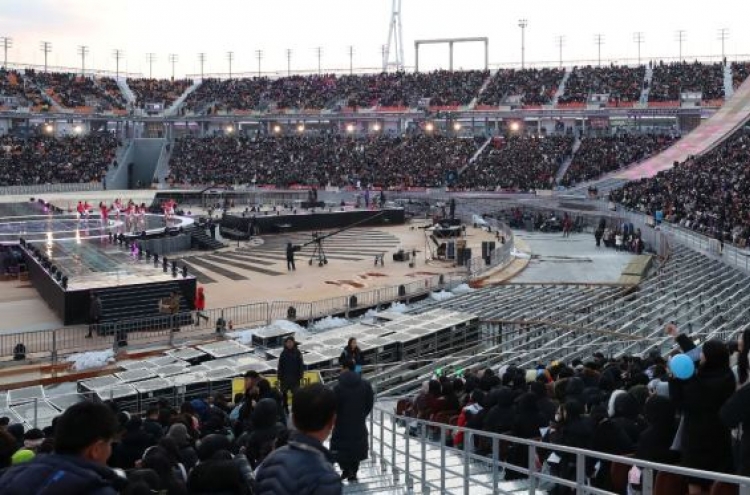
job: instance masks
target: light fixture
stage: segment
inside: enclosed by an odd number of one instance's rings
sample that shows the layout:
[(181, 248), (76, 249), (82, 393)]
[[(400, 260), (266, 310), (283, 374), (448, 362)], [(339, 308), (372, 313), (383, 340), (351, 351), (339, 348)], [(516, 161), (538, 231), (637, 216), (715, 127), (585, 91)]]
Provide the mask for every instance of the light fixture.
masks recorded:
[(54, 128), (51, 123), (47, 123), (44, 128), (45, 132), (50, 133), (50, 134), (53, 132)]
[(81, 134), (83, 131), (83, 129), (81, 125), (76, 125), (74, 128), (74, 132), (77, 134)]
[(346, 131), (351, 134), (352, 133), (353, 133), (355, 129), (353, 124), (347, 124), (346, 127)]
[(305, 128), (304, 124), (299, 124), (297, 127), (297, 131), (301, 133), (304, 132)]
[(454, 131), (458, 131), (460, 130), (462, 126), (461, 126), (460, 122), (455, 122), (453, 125), (453, 127)]
[(273, 132), (277, 134), (281, 132), (281, 126), (277, 124), (273, 126)]
[(379, 123), (375, 123), (372, 127), (372, 130), (376, 132), (380, 131), (381, 129), (381, 127)]
[(520, 125), (518, 121), (514, 121), (510, 123), (510, 130), (514, 132), (516, 132), (520, 129)]
[(225, 129), (226, 131), (226, 133), (231, 134), (234, 130), (233, 126), (231, 125), (227, 125)]
[(429, 122), (425, 124), (425, 129), (427, 132), (431, 132), (434, 130), (434, 126), (433, 123)]

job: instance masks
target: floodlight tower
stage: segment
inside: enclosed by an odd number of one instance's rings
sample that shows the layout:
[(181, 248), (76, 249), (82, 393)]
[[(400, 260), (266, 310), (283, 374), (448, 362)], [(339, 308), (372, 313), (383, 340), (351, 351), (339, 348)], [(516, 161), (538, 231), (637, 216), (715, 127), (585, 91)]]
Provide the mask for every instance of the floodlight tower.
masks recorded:
[(44, 54), (44, 70), (45, 74), (47, 71), (48, 63), (48, 55), (52, 50), (52, 43), (48, 41), (42, 41), (40, 45), (40, 49)]
[(229, 69), (229, 79), (233, 78), (232, 77), (232, 63), (234, 59), (234, 52), (232, 51), (228, 51), (226, 55), (228, 61)]
[[(391, 66), (398, 71), (404, 71), (404, 60), (402, 28), (401, 17), (401, 0), (392, 0), (392, 8), (391, 19), (389, 25), (389, 31), (383, 57), (383, 72), (387, 72)], [(392, 48), (394, 57), (391, 62)]]
[(153, 78), (152, 77), (152, 73), (153, 63), (156, 59), (156, 55), (153, 53), (147, 53), (147, 58), (149, 65), (149, 79)]
[(206, 59), (206, 53), (202, 52), (198, 54), (199, 64), (200, 62), (201, 80), (205, 79), (204, 78), (204, 66)]
[(120, 49), (114, 49), (113, 52), (113, 57), (115, 58), (116, 64), (116, 79), (119, 79), (119, 64), (120, 60), (124, 57), (124, 51)]
[(169, 55), (168, 59), (171, 65), (172, 69), (172, 78), (171, 76), (172, 81), (174, 81), (175, 73), (175, 66), (178, 60), (178, 55), (176, 54), (169, 54)]
[(82, 68), (82, 76), (85, 75), (85, 60), (86, 56), (89, 52), (89, 47), (85, 45), (80, 45), (78, 48), (77, 53), (81, 56)]
[(644, 33), (639, 31), (640, 32), (635, 32), (633, 35), (633, 39), (636, 44), (637, 44), (638, 48), (638, 64), (640, 67), (641, 63), (641, 45), (645, 42), (645, 38)]
[(555, 38), (556, 42), (559, 52), (559, 67), (562, 68), (563, 66), (563, 56), (562, 49), (565, 43), (565, 37), (564, 35), (560, 35)]
[(679, 55), (678, 62), (682, 62), (683, 57), (682, 56), (682, 49), (683, 43), (686, 39), (686, 31), (681, 29), (676, 31), (676, 40), (678, 41), (679, 47)]
[(722, 28), (718, 30), (718, 38), (721, 42), (721, 48), (722, 64), (725, 58), (725, 41), (730, 38), (729, 37), (729, 29), (727, 28)]
[(603, 43), (604, 45), (604, 35), (602, 34), (596, 34), (594, 37), (594, 41), (595, 43), (598, 47), (598, 66), (601, 66), (601, 47)]
[(258, 64), (258, 77), (261, 77), (261, 61), (263, 57), (263, 50), (259, 49), (254, 53), (256, 53), (256, 57)]

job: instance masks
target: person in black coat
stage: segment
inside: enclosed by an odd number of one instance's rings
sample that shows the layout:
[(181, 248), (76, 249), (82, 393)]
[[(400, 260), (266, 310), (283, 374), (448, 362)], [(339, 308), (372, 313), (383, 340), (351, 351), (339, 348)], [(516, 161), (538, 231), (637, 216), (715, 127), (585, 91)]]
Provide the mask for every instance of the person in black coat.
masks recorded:
[(281, 391), (284, 411), (288, 414), (288, 395), (290, 391), (294, 395), (299, 387), (304, 375), (304, 363), (302, 355), (293, 336), (290, 336), (285, 339), (284, 348), (279, 358), (277, 373)]
[(361, 367), (364, 363), (364, 359), (362, 353), (357, 344), (356, 339), (352, 337), (348, 341), (347, 345), (342, 352), (339, 358), (339, 363), (343, 369), (348, 369), (348, 363), (352, 363), (355, 365), (352, 369), (356, 370), (357, 366)]
[(744, 476), (750, 476), (750, 386), (743, 386), (724, 404), (720, 410), (720, 417), (726, 426), (733, 429), (741, 426), (742, 435), (740, 440), (739, 453), (737, 474)]
[(288, 271), (292, 271), (296, 270), (295, 264), (294, 253), (300, 250), (300, 248), (295, 246), (289, 241), (286, 248), (286, 255), (287, 265)]
[[(670, 397), (682, 412), (682, 434), (680, 440), (680, 450), (682, 454), (682, 465), (695, 469), (728, 473), (733, 471), (731, 432), (719, 416), (720, 409), (735, 391), (735, 378), (729, 366), (729, 353), (727, 348), (721, 341), (709, 340), (702, 346), (697, 374), (687, 380), (671, 379), (669, 383)], [(708, 487), (709, 481), (697, 478), (689, 480), (689, 493), (698, 493)], [(685, 345), (684, 350), (690, 345)]]
[(368, 458), (368, 433), (366, 422), (368, 416), (372, 410), (374, 402), (374, 393), (371, 385), (354, 371), (354, 362), (350, 360), (346, 362), (345, 368), (333, 390), (336, 394), (337, 404), (336, 422), (331, 439), (331, 448), (342, 470), (342, 477), (351, 482), (356, 482), (360, 461)]
[(668, 398), (653, 394), (646, 402), (644, 409), (644, 413), (647, 423), (647, 427), (639, 436), (635, 457), (639, 459), (666, 464), (674, 464), (679, 461), (679, 453), (671, 449), (672, 444), (677, 430), (676, 419), (676, 411), (674, 405)]
[(322, 445), (336, 423), (337, 399), (334, 391), (321, 384), (313, 384), (299, 389), (292, 404), (292, 416), (294, 425), (298, 432), (292, 435), (287, 445), (272, 452), (257, 469), (255, 495), (340, 495), (342, 491), (341, 479), (333, 467), (331, 453)]

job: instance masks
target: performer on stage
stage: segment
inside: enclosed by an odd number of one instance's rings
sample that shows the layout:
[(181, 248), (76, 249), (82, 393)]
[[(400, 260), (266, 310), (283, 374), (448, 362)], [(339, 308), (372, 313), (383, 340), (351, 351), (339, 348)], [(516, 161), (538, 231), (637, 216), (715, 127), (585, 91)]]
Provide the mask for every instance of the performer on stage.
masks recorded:
[(77, 214), (78, 219), (81, 220), (83, 219), (84, 207), (83, 202), (81, 201), (79, 201), (76, 208)]
[(101, 201), (99, 205), (101, 220), (102, 224), (106, 226), (107, 224), (108, 226), (108, 208), (105, 202)]
[(120, 199), (118, 197), (114, 202), (112, 208), (115, 213), (115, 216), (118, 221), (120, 220), (120, 214), (122, 210), (123, 207)]
[(138, 207), (137, 212), (138, 229), (142, 231), (146, 230), (146, 224), (145, 217), (147, 208), (145, 203), (141, 203), (140, 207)]
[(91, 206), (87, 201), (85, 201), (83, 207), (83, 214), (85, 219), (88, 220), (90, 214)]
[(176, 206), (176, 202), (171, 198), (163, 204), (165, 222), (167, 226), (174, 216)]

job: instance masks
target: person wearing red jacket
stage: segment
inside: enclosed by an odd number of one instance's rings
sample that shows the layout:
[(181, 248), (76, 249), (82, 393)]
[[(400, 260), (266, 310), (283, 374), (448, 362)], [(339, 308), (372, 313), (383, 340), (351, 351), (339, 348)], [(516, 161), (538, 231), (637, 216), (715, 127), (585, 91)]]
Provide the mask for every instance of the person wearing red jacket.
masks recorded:
[(208, 322), (210, 318), (202, 313), (205, 309), (205, 296), (203, 287), (198, 287), (197, 290), (194, 302), (194, 306), (196, 311), (195, 326), (199, 326), (201, 318), (205, 319), (206, 322)]

